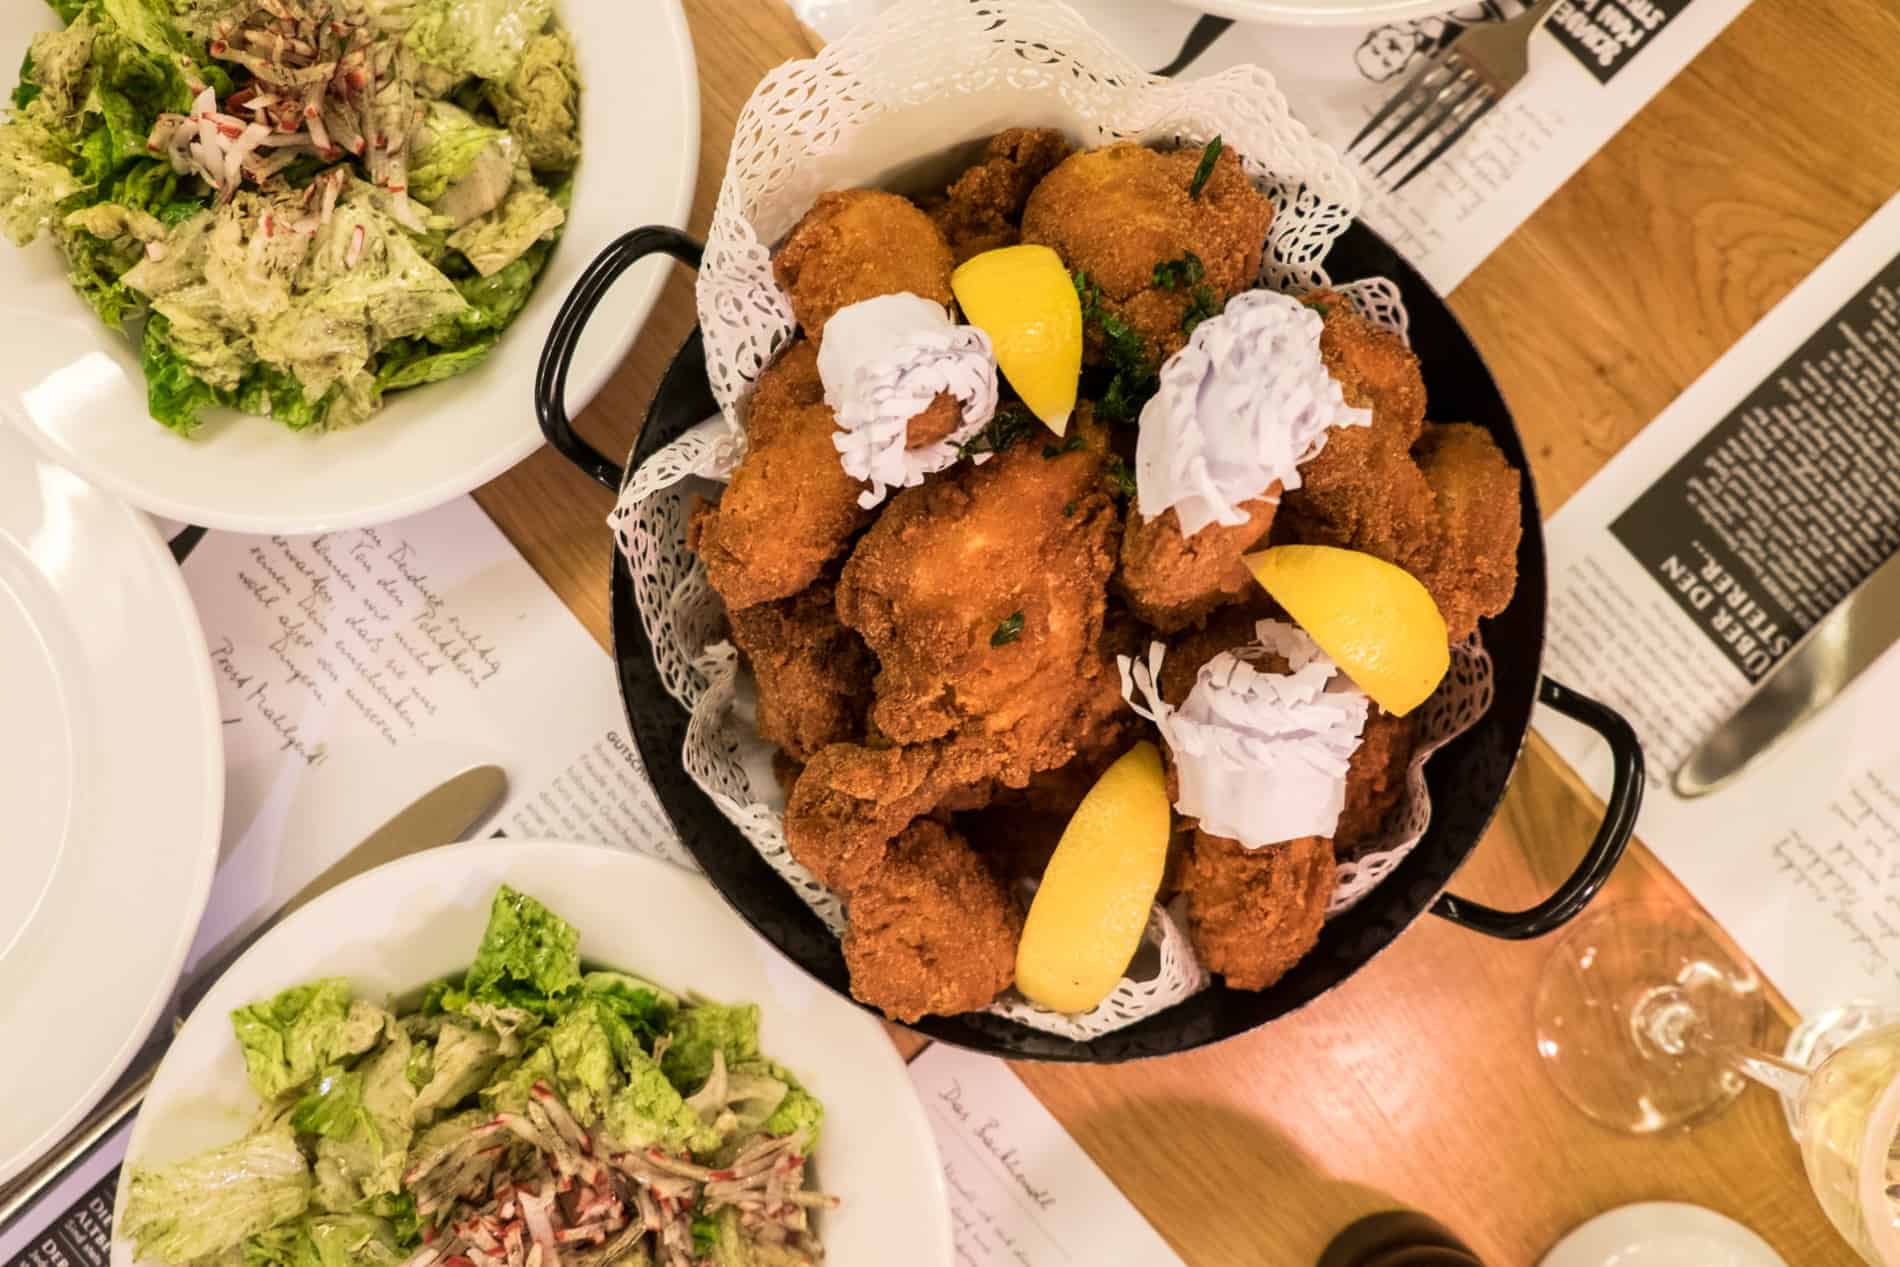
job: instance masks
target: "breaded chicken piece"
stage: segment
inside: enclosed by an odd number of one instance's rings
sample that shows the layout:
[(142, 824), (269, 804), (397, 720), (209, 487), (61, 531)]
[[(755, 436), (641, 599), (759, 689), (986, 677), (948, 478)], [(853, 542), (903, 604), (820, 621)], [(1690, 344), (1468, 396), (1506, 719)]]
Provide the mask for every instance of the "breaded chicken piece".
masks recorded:
[[(1156, 685), (1163, 699), (1172, 707), (1180, 707), (1195, 684), (1200, 668), (1223, 653), (1255, 644), (1257, 622), (1266, 617), (1270, 609), (1264, 599), (1260, 603), (1224, 608), (1211, 617), (1201, 628), (1180, 634), (1170, 641)], [(1280, 657), (1268, 655), (1261, 661), (1272, 671), (1285, 672), (1289, 666)]]
[(1348, 857), (1377, 836), (1387, 816), (1405, 792), (1405, 777), (1415, 746), (1413, 718), (1391, 716), (1375, 704), (1370, 708), (1359, 746), (1350, 759), (1345, 788), (1345, 800), (1333, 837), (1337, 856)]
[(797, 322), (814, 346), (820, 341), (825, 324), (837, 310), (882, 295), (909, 292), (948, 306), (953, 302), (949, 279), (954, 266), (950, 250), (939, 228), (924, 212), (902, 196), (875, 189), (848, 189), (823, 193), (794, 228), (774, 258), (774, 275), (789, 297)]
[(1203, 965), (1235, 989), (1262, 990), (1276, 983), (1316, 945), (1337, 880), (1332, 841), (1322, 837), (1306, 837), (1250, 851), (1232, 840), (1194, 832), (1181, 877), (1181, 892), (1186, 896), (1189, 936)]
[(1011, 984), (1024, 916), (1008, 892), (959, 835), (927, 819), (911, 826), (892, 842), (880, 869), (846, 897), (847, 928), (842, 944), (854, 997), (908, 1023), (930, 1014), (953, 1014), (981, 1009)]
[[(1201, 308), (1217, 312), (1232, 295), (1255, 282), (1273, 212), (1271, 201), (1254, 189), (1231, 149), (1223, 149), (1197, 198), (1189, 191), (1203, 152), (1193, 147), (1164, 153), (1131, 143), (1119, 143), (1070, 156), (1052, 171), (1031, 194), (1022, 217), (1022, 241), (1052, 246), (1072, 271), (1086, 272), (1103, 310), (1127, 323), (1142, 338), (1146, 354), (1156, 366), (1186, 343), (1183, 323), (1201, 287)], [(1156, 265), (1185, 260), (1190, 252), (1199, 260), (1200, 280), (1168, 287), (1156, 286)], [(1102, 330), (1092, 321), (1086, 333), (1090, 360), (1100, 358)]]
[(1423, 426), (1426, 397), (1416, 357), (1397, 336), (1371, 324), (1335, 293), (1321, 292), (1306, 301), (1323, 310), (1322, 356), (1329, 372), (1340, 383), (1347, 405), (1373, 411), (1370, 426), (1334, 428), (1328, 435), (1324, 448), (1300, 469), (1303, 485), (1283, 496), (1274, 540), (1335, 546), (1365, 551), (1423, 577), (1437, 557), (1438, 527), (1434, 494), (1410, 452)]
[(826, 745), (862, 739), (875, 665), (861, 639), (838, 623), (832, 583), (823, 580), (792, 597), (729, 612), (732, 640), (750, 663), (757, 687), (757, 729), (760, 737), (779, 746), (794, 762), (804, 762)]
[(1037, 183), (1072, 152), (1072, 146), (1059, 131), (1039, 128), (1012, 128), (994, 135), (984, 147), (980, 159), (949, 186), (942, 201), (927, 209), (943, 233), (958, 264), (981, 252), (1016, 244), (1024, 206)]
[(814, 344), (800, 339), (759, 377), (747, 421), (748, 449), (718, 504), (694, 513), (687, 542), (705, 561), (710, 582), (731, 611), (793, 595), (808, 587), (872, 515), (856, 501), (867, 486), (844, 473), (832, 437), (836, 419), (824, 400)]
[(1241, 556), (1264, 544), (1277, 512), (1280, 489), (1277, 481), (1262, 497), (1244, 505), (1249, 517), (1239, 525), (1208, 524), (1191, 537), (1183, 535), (1178, 515), (1172, 506), (1150, 521), (1131, 503), (1123, 533), (1116, 587), (1134, 613), (1161, 632), (1171, 634), (1197, 622), (1218, 608), (1243, 600), (1259, 588)]
[(957, 790), (981, 784), (990, 776), (982, 748), (954, 740), (897, 747), (871, 747), (850, 742), (831, 745), (814, 753), (791, 788), (783, 825), (790, 852), (822, 885), (845, 897), (883, 864), (890, 841), (914, 821), (933, 811)]
[(1429, 424), (1413, 452), (1436, 501), (1439, 545), (1437, 557), (1422, 578), (1446, 620), (1450, 642), (1460, 643), (1476, 631), (1479, 618), (1498, 615), (1509, 604), (1517, 583), (1516, 557), (1521, 533), (1521, 474), (1510, 464), (1487, 431), (1473, 424)]
[(896, 495), (850, 554), (837, 591), (840, 620), (863, 636), (880, 663), (871, 722), (893, 744), (916, 744), (953, 734), (994, 747), (995, 775), (1017, 787), (1035, 770), (1063, 763), (1074, 753), (1070, 727), (1102, 671), (1097, 654), (1120, 520), (1103, 486), (1105, 435), (1083, 409), (1074, 423), (1083, 447), (1062, 452), (1028, 438), (982, 465), (964, 464)]

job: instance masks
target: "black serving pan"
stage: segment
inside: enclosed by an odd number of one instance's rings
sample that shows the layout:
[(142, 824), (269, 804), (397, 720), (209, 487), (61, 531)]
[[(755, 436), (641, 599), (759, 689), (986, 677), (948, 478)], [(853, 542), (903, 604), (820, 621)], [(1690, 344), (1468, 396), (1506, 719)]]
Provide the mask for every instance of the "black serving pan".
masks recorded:
[[(1335, 279), (1386, 276), (1399, 286), (1410, 316), (1410, 339), (1421, 360), (1433, 418), (1484, 424), (1511, 462), (1526, 473), (1517, 591), (1508, 609), (1482, 627), (1495, 668), (1496, 703), (1477, 724), (1432, 756), (1425, 770), (1434, 808), (1428, 832), (1401, 864), (1352, 909), (1328, 922), (1316, 950), (1271, 989), (1255, 993), (1217, 986), (1126, 1029), (1083, 1043), (1049, 1035), (985, 1013), (929, 1018), (913, 1027), (936, 1039), (1009, 1058), (1103, 1062), (1172, 1054), (1228, 1038), (1286, 1016), (1349, 979), (1427, 912), (1489, 937), (1528, 940), (1571, 921), (1595, 895), (1620, 859), (1634, 828), (1644, 783), (1642, 755), (1633, 731), (1620, 715), (1540, 674), (1546, 615), (1546, 562), (1540, 512), (1521, 439), (1486, 364), (1442, 299), (1386, 242), (1357, 222), (1334, 245), (1326, 265)], [(847, 971), (836, 939), (689, 778), (680, 760), (688, 716), (662, 687), (633, 598), (629, 568), (616, 549), (613, 553), (612, 622), (622, 700), (648, 774), (678, 834), (725, 898), (757, 931), (814, 976), (849, 998)], [(1550, 897), (1526, 911), (1502, 912), (1445, 892), (1450, 880), (1475, 849), (1500, 804), (1539, 700), (1595, 729), (1611, 745), (1615, 774), (1604, 821), (1577, 869)], [(699, 244), (670, 228), (645, 228), (626, 235), (588, 269), (555, 324), (537, 383), (537, 409), (548, 441), (589, 475), (617, 492), (630, 472), (687, 429), (715, 412), (698, 330), (681, 347), (658, 388), (626, 470), (575, 437), (562, 404), (567, 366), (582, 327), (606, 290), (633, 263), (658, 252), (697, 267)]]

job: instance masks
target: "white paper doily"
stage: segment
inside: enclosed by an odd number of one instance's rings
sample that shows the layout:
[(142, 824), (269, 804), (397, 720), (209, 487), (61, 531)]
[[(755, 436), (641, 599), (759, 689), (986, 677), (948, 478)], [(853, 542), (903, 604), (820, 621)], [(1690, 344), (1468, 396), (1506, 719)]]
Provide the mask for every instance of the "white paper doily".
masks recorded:
[[(761, 82), (741, 115), (699, 277), (698, 306), (713, 391), (722, 411), (663, 448), (634, 473), (609, 520), (631, 572), (635, 601), (665, 687), (691, 714), (682, 762), (693, 779), (835, 933), (843, 931), (842, 907), (789, 853), (782, 832), (783, 797), (750, 713), (751, 685), (724, 633), (723, 610), (685, 536), (693, 501), (714, 497), (744, 452), (743, 419), (752, 384), (794, 332), (790, 304), (772, 277), (769, 244), (779, 241), (823, 190), (876, 185), (916, 193), (945, 185), (974, 146), (1007, 126), (1056, 126), (1082, 146), (1129, 138), (1160, 144), (1198, 144), (1220, 134), (1276, 208), (1262, 265), (1262, 283), (1294, 293), (1332, 284), (1322, 265), (1328, 249), (1352, 219), (1358, 190), (1340, 158), (1293, 119), (1271, 76), (1254, 67), (1187, 82), (1155, 79), (1115, 52), (1067, 7), (1044, 0), (907, 0), (811, 59), (781, 66)], [(1422, 772), (1424, 757), (1481, 714), (1490, 700), (1490, 661), (1475, 644), (1454, 650), (1452, 675), (1420, 713), (1420, 746), (1407, 777), (1407, 792), (1377, 843), (1340, 862), (1340, 887), (1329, 913), (1347, 909), (1405, 857), (1430, 818)], [(1009, 994), (988, 1010), (1042, 1031), (1084, 1040), (1125, 1027), (1197, 993), (1209, 983), (1183, 927), (1167, 909), (1157, 905), (1130, 976), (1090, 1014), (1066, 1017)], [(1369, 319), (1404, 336), (1407, 318), (1396, 285), (1376, 278), (1337, 287)]]

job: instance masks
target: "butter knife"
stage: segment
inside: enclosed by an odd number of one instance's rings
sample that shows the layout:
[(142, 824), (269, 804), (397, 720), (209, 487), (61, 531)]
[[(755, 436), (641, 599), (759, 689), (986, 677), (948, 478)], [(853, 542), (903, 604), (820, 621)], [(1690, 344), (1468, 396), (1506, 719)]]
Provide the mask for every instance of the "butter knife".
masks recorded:
[(1681, 797), (1697, 797), (1716, 790), (1822, 710), (1900, 637), (1900, 557), (1898, 553), (1880, 566), (1792, 648), (1733, 715), (1706, 738), (1675, 773), (1674, 788)]
[(159, 1024), (157, 1036), (142, 1049), (109, 1096), (49, 1153), (8, 1186), (0, 1200), (0, 1230), (5, 1230), (138, 1109), (170, 1044), (177, 1023), (192, 1012), (207, 992), (254, 943), (289, 914), (347, 880), (383, 864), (416, 852), (464, 839), (480, 826), (507, 795), (506, 772), (491, 764), (463, 770), (408, 805), (294, 895), (282, 907), (210, 964), (202, 966), (175, 994), (170, 1014)]

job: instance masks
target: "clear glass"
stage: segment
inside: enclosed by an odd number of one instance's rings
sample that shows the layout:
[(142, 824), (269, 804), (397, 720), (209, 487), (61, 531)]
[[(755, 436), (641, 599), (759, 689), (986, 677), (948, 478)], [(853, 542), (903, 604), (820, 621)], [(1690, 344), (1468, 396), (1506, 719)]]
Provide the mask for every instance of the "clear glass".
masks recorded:
[(1758, 977), (1705, 918), (1674, 906), (1642, 905), (1614, 908), (1579, 924), (1561, 939), (1540, 980), (1534, 1007), (1538, 1053), (1557, 1088), (1579, 1109), (1602, 1124), (1639, 1135), (1687, 1129), (1727, 1107), (1752, 1079), (1781, 1095), (1816, 1195), (1832, 1223), (1866, 1260), (1878, 1267), (1900, 1266), (1900, 1010), (1861, 1002), (1840, 1007), (1797, 1028), (1783, 1057), (1762, 1050), (1768, 1017)]

